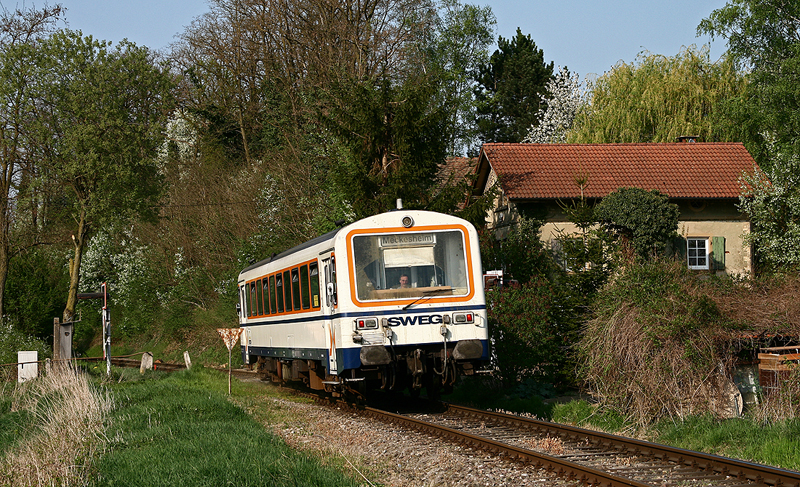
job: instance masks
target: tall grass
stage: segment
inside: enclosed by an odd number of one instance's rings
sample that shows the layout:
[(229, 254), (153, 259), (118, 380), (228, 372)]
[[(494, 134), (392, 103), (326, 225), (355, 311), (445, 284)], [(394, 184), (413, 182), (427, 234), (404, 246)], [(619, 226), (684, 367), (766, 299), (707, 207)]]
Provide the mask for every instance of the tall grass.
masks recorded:
[(109, 396), (92, 387), (86, 376), (66, 367), (57, 367), (43, 377), (18, 385), (13, 392), (8, 414), (3, 414), (3, 420), (11, 423), (19, 438), (5, 438), (6, 445), (14, 443), (0, 462), (0, 484), (16, 487), (46, 485), (84, 485), (91, 476), (92, 460), (104, 441), (105, 422), (112, 403)]

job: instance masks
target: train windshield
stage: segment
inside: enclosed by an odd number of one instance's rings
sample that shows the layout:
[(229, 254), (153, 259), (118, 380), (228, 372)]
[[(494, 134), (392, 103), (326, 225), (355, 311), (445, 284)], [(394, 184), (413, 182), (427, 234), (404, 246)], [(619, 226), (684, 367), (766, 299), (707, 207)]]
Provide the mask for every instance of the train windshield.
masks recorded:
[(467, 261), (463, 233), (457, 229), (452, 231), (386, 234), (378, 235), (358, 235), (353, 237), (354, 265), (355, 264), (357, 296), (360, 301), (393, 299), (426, 296), (463, 296), (469, 293)]

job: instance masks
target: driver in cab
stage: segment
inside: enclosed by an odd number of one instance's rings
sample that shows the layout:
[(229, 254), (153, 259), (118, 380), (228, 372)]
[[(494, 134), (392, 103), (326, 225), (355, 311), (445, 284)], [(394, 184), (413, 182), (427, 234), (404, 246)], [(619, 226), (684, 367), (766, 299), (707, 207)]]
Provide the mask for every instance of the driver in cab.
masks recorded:
[(407, 274), (403, 274), (399, 279), (399, 284), (398, 288), (410, 288), (411, 286), (410, 278)]

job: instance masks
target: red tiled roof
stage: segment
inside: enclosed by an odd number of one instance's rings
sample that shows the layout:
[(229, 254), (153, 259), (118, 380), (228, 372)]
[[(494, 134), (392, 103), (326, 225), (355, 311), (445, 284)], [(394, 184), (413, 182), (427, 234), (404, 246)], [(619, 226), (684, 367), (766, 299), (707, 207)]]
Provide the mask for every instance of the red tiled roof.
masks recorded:
[(441, 183), (447, 183), (450, 179), (452, 177), (454, 181), (461, 181), (469, 175), (474, 173), (478, 159), (474, 157), (473, 158), (463, 157), (451, 157), (446, 159), (445, 163), (439, 165), (437, 173), (437, 180)]
[(757, 164), (741, 143), (663, 143), (641, 144), (524, 144), (491, 143), (482, 145), (480, 165), (488, 161), (499, 177), (504, 192), (510, 199), (546, 199), (579, 197), (581, 193), (575, 179), (583, 175), (588, 177), (583, 194), (589, 198), (600, 198), (622, 187), (637, 187), (649, 190), (656, 189), (673, 198), (738, 198), (740, 191), (739, 181), (743, 172), (753, 173)]

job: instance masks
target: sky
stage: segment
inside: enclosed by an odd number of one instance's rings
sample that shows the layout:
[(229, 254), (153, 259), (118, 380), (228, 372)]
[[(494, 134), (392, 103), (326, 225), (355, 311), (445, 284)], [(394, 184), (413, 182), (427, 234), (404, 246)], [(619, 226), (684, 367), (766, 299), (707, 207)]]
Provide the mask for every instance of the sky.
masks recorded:
[[(714, 10), (725, 6), (726, 0), (577, 0), (462, 0), (462, 2), (491, 7), (497, 21), (496, 34), (508, 39), (514, 36), (518, 27), (543, 50), (546, 63), (554, 62), (555, 66), (565, 66), (582, 77), (603, 74), (620, 61), (630, 63), (643, 51), (670, 56), (678, 54), (683, 46), (710, 44), (709, 37), (695, 37), (698, 24)], [(49, 4), (61, 3), (67, 10), (66, 17), (69, 27), (99, 39), (117, 42), (124, 38), (156, 50), (165, 48), (196, 18), (209, 10), (206, 0), (59, 0), (49, 0)], [(716, 61), (725, 50), (725, 39), (717, 39), (711, 45), (711, 60)], [(44, 2), (0, 0), (0, 5), (10, 9), (20, 5), (41, 6)]]

